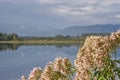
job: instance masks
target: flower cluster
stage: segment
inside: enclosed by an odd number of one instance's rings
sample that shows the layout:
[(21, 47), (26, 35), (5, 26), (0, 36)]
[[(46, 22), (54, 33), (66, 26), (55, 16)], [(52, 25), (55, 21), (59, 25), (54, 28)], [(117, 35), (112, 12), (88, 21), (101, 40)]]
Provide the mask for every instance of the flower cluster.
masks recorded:
[(71, 65), (70, 61), (66, 58), (57, 57), (54, 61), (55, 62), (49, 62), (45, 68), (45, 69), (41, 75), (41, 80), (60, 80), (58, 79), (63, 80), (67, 80), (69, 74), (71, 74)]
[(92, 76), (90, 72), (94, 69), (96, 68), (100, 70), (104, 70), (103, 69), (105, 65), (105, 59), (111, 55), (108, 53), (111, 53), (112, 49), (116, 47), (120, 41), (120, 31), (116, 31), (118, 32), (113, 33), (109, 36), (103, 36), (105, 37), (99, 36), (93, 36), (87, 37), (84, 44), (80, 50), (79, 51), (77, 55), (77, 57), (74, 63), (75, 63), (75, 67), (76, 67), (78, 71), (76, 75), (75, 80), (90, 80), (91, 75)]
[[(39, 69), (38, 67), (34, 68), (33, 69), (30, 73), (28, 79), (29, 80), (69, 80), (69, 75), (70, 75), (72, 71), (71, 70), (71, 66), (72, 66), (69, 60), (70, 59), (58, 57), (53, 61), (55, 62), (49, 62), (46, 66), (43, 72), (40, 67)], [(26, 80), (25, 76), (23, 76), (22, 75), (21, 80)]]
[[(33, 68), (33, 69), (30, 73), (28, 79), (29, 80), (38, 80), (40, 78), (42, 71), (40, 67), (37, 67)], [(22, 75), (21, 80), (27, 80), (27, 79), (24, 75), (23, 77)]]
[(40, 78), (42, 71), (43, 70), (39, 67), (37, 67), (33, 68), (33, 69), (30, 73), (28, 79), (29, 80), (38, 80)]
[(21, 76), (21, 80), (27, 80), (25, 76), (23, 76), (25, 75)]

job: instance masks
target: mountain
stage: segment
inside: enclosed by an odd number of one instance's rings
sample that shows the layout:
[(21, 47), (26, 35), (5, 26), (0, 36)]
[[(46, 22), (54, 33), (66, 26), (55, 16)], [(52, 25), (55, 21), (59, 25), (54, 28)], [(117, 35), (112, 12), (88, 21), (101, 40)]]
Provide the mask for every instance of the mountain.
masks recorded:
[(110, 24), (100, 25), (98, 24), (96, 25), (82, 26), (74, 26), (63, 29), (59, 34), (66, 36), (67, 35), (73, 36), (80, 35), (86, 33), (108, 33), (113, 32), (119, 29), (120, 29), (120, 24)]
[(113, 32), (119, 29), (120, 29), (120, 24), (106, 24), (102, 25), (98, 24), (96, 25), (80, 26), (76, 26), (68, 27), (64, 29), (60, 30), (54, 27), (46, 27), (30, 25), (23, 25), (13, 24), (15, 25), (11, 24), (6, 24), (0, 23), (0, 32), (11, 33), (16, 33), (21, 36), (55, 36), (59, 34), (60, 35), (67, 36), (65, 35), (75, 36), (80, 35), (84, 33), (92, 33), (90, 32), (95, 33), (106, 33)]

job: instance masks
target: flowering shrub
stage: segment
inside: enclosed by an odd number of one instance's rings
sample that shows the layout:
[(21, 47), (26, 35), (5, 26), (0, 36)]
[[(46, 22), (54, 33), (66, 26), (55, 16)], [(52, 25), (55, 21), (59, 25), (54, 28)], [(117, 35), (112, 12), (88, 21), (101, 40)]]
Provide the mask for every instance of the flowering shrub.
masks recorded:
[(63, 58), (59, 57), (55, 59), (54, 62), (49, 62), (48, 65), (46, 65), (45, 69), (41, 75), (41, 76), (40, 80), (69, 80), (70, 76), (72, 72), (72, 67), (71, 69), (72, 66), (70, 62), (67, 58)]
[(40, 67), (37, 67), (33, 68), (33, 69), (30, 73), (28, 79), (29, 80), (37, 80), (41, 77), (42, 71)]
[[(117, 30), (119, 31), (113, 33), (109, 36), (103, 36), (105, 37), (99, 36), (91, 36), (87, 37), (84, 44), (78, 52), (77, 57), (74, 62), (74, 66), (72, 66), (69, 60), (70, 59), (58, 57), (52, 62), (50, 62), (48, 63), (43, 71), (39, 68), (34, 68), (31, 72), (28, 78), (28, 80), (71, 80), (74, 73), (75, 75), (75, 76), (74, 80), (116, 80), (116, 76), (117, 78), (119, 77), (120, 79), (120, 69), (117, 64), (120, 64), (120, 60), (112, 60), (111, 57), (111, 53), (115, 52), (116, 47), (119, 45), (120, 41), (120, 30)], [(27, 80), (25, 76), (23, 76), (22, 75), (21, 80)]]
[[(120, 41), (120, 31), (115, 32), (117, 33), (112, 33), (112, 35), (103, 37), (99, 36), (93, 36), (87, 37), (83, 46), (79, 51), (77, 55), (77, 57), (75, 61), (75, 66), (77, 69), (77, 73), (75, 79), (76, 80), (90, 80), (88, 79), (92, 78), (93, 74), (92, 76), (91, 70), (92, 71), (96, 68), (97, 70), (103, 72), (106, 67), (111, 66), (106, 64), (111, 62), (107, 59), (110, 59), (111, 54), (110, 56), (110, 54), (113, 50), (118, 45)], [(92, 79), (96, 79), (98, 80), (99, 77), (94, 76), (95, 78)]]

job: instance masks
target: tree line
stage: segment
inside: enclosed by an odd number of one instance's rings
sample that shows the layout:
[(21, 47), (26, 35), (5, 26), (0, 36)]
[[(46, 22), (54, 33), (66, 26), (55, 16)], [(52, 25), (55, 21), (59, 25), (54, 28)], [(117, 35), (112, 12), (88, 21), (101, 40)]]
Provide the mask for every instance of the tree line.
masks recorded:
[(12, 34), (0, 33), (0, 41), (4, 41), (13, 40), (19, 40), (19, 38), (17, 34), (13, 33)]
[(86, 36), (94, 35), (98, 36), (99, 34), (100, 36), (109, 35), (109, 33), (85, 33), (80, 35), (74, 36), (67, 35), (65, 36), (59, 34), (55, 36), (42, 37), (32, 36), (19, 36), (15, 33), (10, 34), (4, 33), (0, 33), (0, 41), (4, 41), (15, 40), (21, 40), (19, 41), (28, 40), (57, 40), (55, 41), (63, 40), (61, 41), (68, 40), (72, 41), (70, 40), (74, 41), (78, 41), (79, 39), (79, 41), (83, 40), (81, 41), (85, 40)]

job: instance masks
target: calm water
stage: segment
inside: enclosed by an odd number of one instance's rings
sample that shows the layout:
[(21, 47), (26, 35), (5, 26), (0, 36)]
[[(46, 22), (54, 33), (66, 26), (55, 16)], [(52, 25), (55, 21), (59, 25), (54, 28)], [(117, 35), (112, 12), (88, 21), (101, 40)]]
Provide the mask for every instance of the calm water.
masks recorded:
[[(12, 46), (12, 48), (7, 46), (7, 47), (2, 45), (2, 48), (0, 45), (0, 50), (3, 50), (1, 51), (0, 52), (0, 80), (18, 80), (23, 74), (27, 76), (28, 76), (28, 75), (34, 66), (35, 67), (39, 67), (44, 68), (47, 62), (48, 63), (49, 61), (53, 61), (57, 56), (66, 57), (70, 59), (73, 64), (73, 60), (76, 58), (76, 54), (79, 48), (79, 46), (59, 46), (55, 47), (57, 46), (40, 45), (42, 46), (38, 45), (26, 46), (22, 46), (18, 48), (18, 46), (16, 47), (17, 46)], [(117, 52), (117, 58), (120, 58), (120, 49), (118, 49)]]
[(49, 46), (45, 45), (47, 46), (37, 45), (39, 46), (22, 46), (18, 48), (12, 49), (13, 50), (9, 49), (5, 49), (6, 47), (2, 47), (4, 48), (4, 50), (0, 52), (0, 80), (18, 80), (21, 76), (21, 75), (25, 74), (24, 75), (28, 76), (28, 75), (32, 69), (34, 67), (36, 67), (41, 66), (39, 67), (44, 68), (47, 62), (48, 63), (49, 61), (53, 61), (57, 56), (65, 57), (69, 58), (72, 62), (72, 64), (74, 59), (75, 59), (77, 51), (78, 51), (79, 47), (77, 46), (65, 46), (59, 47), (53, 46)]

